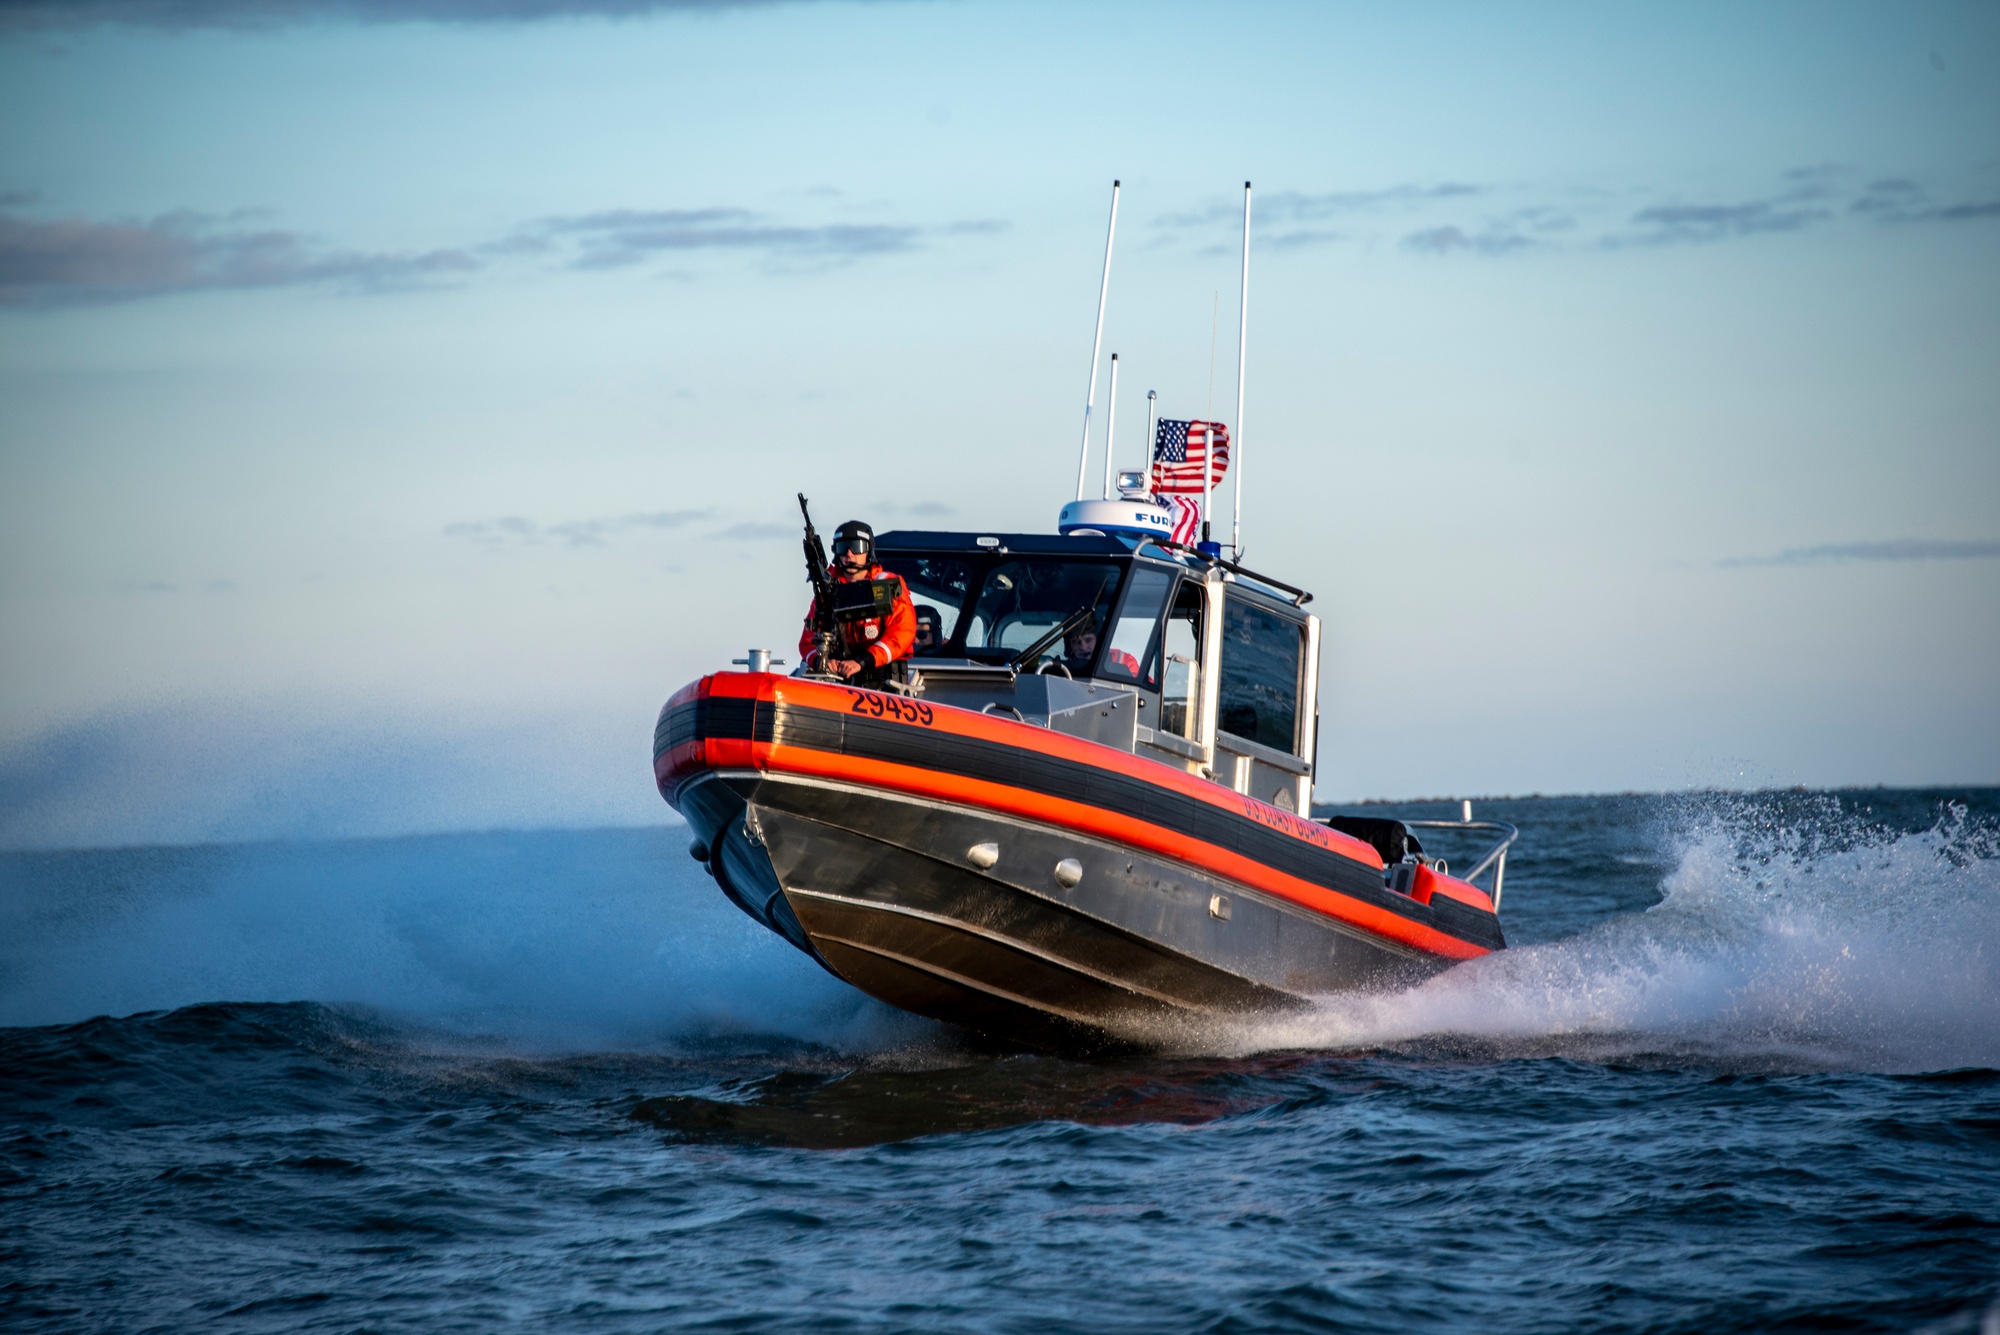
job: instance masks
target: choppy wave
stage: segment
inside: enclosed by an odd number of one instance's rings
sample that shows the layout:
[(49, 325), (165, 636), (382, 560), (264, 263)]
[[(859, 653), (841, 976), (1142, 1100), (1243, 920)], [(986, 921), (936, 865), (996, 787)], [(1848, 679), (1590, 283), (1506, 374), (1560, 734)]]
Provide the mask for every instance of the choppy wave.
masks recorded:
[(1076, 1061), (971, 1048), (860, 997), (728, 905), (669, 831), (598, 831), (0, 856), (0, 1026), (0, 1059), (0, 1196), (6, 1199), (10, 1330), (128, 1329), (533, 1330), (1410, 1330), (1729, 1332), (1826, 1328), (1971, 1334), (1992, 1326), (2000, 1135), (1993, 796), (1924, 829), (1932, 794), (1903, 794), (1893, 830), (1855, 818), (1852, 799), (1546, 799), (1502, 814), (1527, 832), (1507, 896), (1518, 947), (1397, 996), (1330, 1000), (1299, 1021), (1209, 1033), (1203, 1052)]
[[(360, 841), (6, 856), (0, 915), (0, 1025), (40, 1025), (219, 1001), (360, 1004), (429, 1031), (546, 1050), (669, 1049), (745, 1035), (809, 1042), (858, 1055), (947, 1040), (941, 1028), (897, 1014), (849, 989), (731, 908), (683, 851), (676, 831), (628, 830), (467, 835)], [(1193, 1054), (1429, 1047), (1470, 1055), (1566, 1055), (1594, 1061), (1657, 1058), (1742, 1067), (1900, 1072), (2000, 1066), (2000, 842), (1992, 822), (1956, 808), (1914, 834), (1872, 824), (1830, 797), (1790, 802), (1711, 798), (1653, 820), (1664, 876), (1653, 908), (1617, 914), (1550, 943), (1514, 947), (1397, 994), (1329, 997), (1302, 1017), (1221, 1025), (1177, 1036), (1176, 1047)], [(1589, 858), (1558, 876), (1533, 876), (1533, 827), (1522, 874), (1509, 884), (1516, 919), (1548, 912), (1564, 894), (1592, 883)]]
[(1512, 949), (1459, 967), (1399, 995), (1327, 997), (1309, 1016), (1229, 1029), (1208, 1039), (1222, 1049), (1371, 1048), (1429, 1042), (1489, 1053), (1574, 1056), (1597, 1061), (1679, 1055), (1738, 1065), (1901, 1072), (2000, 1066), (2000, 836), (1959, 805), (1922, 833), (1899, 833), (1843, 812), (1837, 800), (1822, 798), (1778, 812), (1768, 802), (1712, 799), (1699, 804), (1670, 836), (1675, 861), (1656, 907), (1603, 922), (1561, 941)]

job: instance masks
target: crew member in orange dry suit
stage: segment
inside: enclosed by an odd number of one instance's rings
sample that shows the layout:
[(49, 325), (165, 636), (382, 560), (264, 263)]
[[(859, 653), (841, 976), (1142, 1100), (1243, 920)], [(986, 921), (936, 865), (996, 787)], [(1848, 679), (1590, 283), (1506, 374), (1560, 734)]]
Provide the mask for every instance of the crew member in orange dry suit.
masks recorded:
[(833, 657), (818, 663), (814, 642), (814, 621), (818, 611), (817, 597), (808, 609), (798, 649), (806, 671), (827, 673), (847, 680), (867, 669), (881, 669), (911, 655), (917, 616), (905, 581), (875, 563), (873, 529), (858, 521), (847, 521), (836, 530), (830, 572), (836, 582), (889, 579), (896, 583), (896, 598), (888, 616), (839, 624)]

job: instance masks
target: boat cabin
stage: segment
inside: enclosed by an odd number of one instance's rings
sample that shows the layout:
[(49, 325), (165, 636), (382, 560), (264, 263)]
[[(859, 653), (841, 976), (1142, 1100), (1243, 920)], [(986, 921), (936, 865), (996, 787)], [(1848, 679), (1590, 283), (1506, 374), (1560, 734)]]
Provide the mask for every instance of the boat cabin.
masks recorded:
[[(1139, 756), (1187, 770), (1289, 811), (1309, 812), (1316, 742), (1319, 618), (1302, 610), (1310, 595), (1234, 565), (1133, 534), (989, 534), (893, 530), (875, 539), (880, 563), (905, 579), (917, 609), (920, 643), (910, 664), (910, 688), (940, 703), (1002, 714), (1126, 749)], [(1068, 636), (1050, 636), (1068, 620), (1074, 628)]]

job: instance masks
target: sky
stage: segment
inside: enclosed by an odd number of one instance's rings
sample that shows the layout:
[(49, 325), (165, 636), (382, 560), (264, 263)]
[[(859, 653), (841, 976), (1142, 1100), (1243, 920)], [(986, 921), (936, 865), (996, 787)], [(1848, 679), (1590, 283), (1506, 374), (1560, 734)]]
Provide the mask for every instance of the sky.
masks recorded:
[(1167, 416), (1234, 418), (1241, 181), (1255, 180), (1245, 418), (1238, 426), (1246, 562), (1313, 591), (1325, 625), (1319, 799), (2000, 781), (2000, 15), (1993, 3), (1449, 4), (658, 3), (639, 0), (0, 0), (0, 845), (26, 847), (671, 820), (650, 783), (651, 722), (672, 690), (757, 645), (790, 654), (805, 599), (792, 494), (809, 493), (821, 522), (1048, 532), (1073, 488), (1111, 179), (1123, 182), (1103, 354), (1120, 353), (1119, 462), (1140, 463), (1146, 390)]

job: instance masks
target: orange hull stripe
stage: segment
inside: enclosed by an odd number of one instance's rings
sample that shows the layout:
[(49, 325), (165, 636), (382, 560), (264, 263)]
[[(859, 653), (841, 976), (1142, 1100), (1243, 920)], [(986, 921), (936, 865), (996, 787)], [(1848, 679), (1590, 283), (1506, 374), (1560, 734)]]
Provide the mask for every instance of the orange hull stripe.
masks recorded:
[[(1015, 815), (1138, 847), (1204, 869), (1420, 951), (1453, 959), (1476, 958), (1489, 950), (1217, 846), (1126, 815), (1006, 785), (911, 766), (774, 743), (712, 737), (679, 745), (657, 757), (655, 769), (663, 794), (703, 769), (761, 770), (848, 781)], [(1130, 776), (1275, 827), (1379, 870), (1385, 865), (1372, 845), (1168, 766), (1026, 724), (939, 705), (929, 731), (979, 738)], [(676, 691), (666, 708), (699, 698), (747, 699), (838, 713), (850, 712), (856, 689), (765, 674), (717, 673)], [(1485, 912), (1492, 912), (1490, 897), (1472, 886), (1437, 877), (1436, 889)]]

